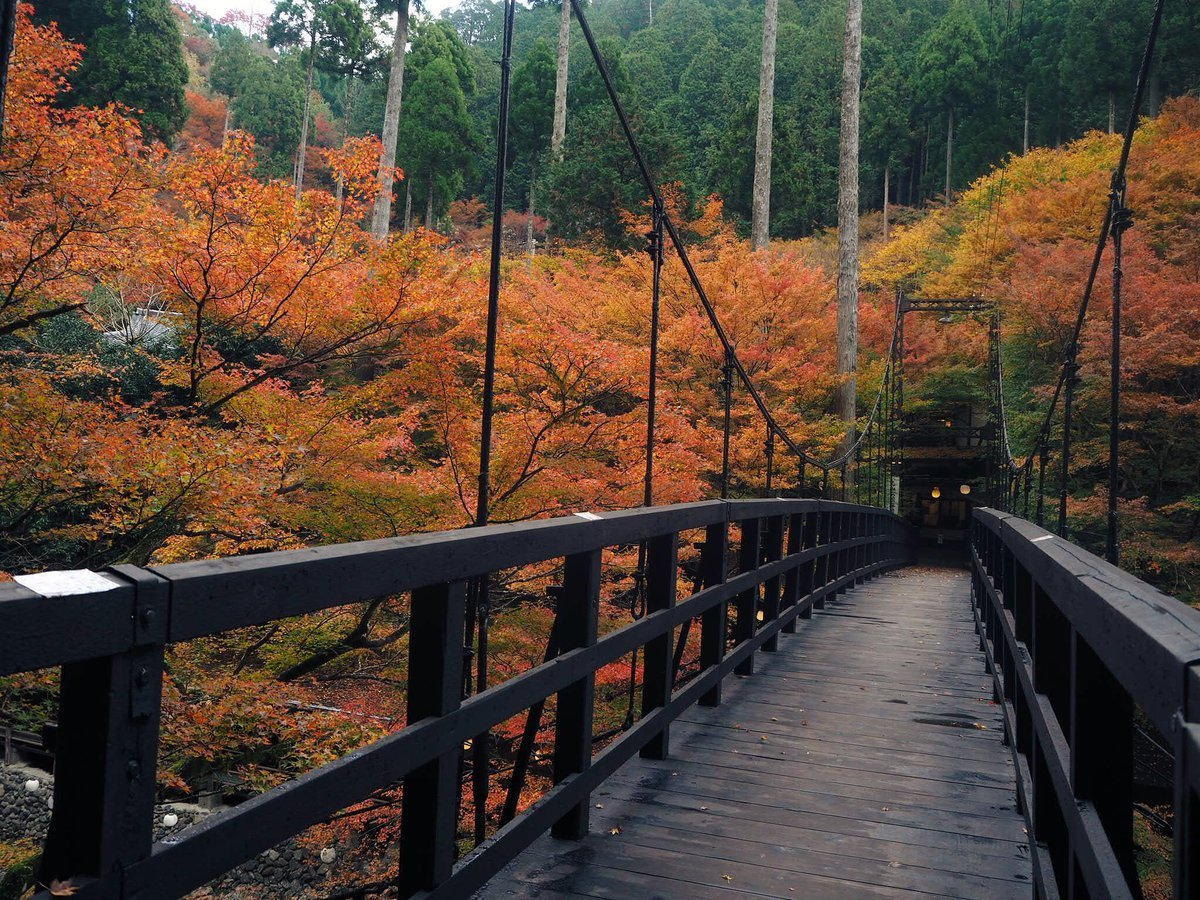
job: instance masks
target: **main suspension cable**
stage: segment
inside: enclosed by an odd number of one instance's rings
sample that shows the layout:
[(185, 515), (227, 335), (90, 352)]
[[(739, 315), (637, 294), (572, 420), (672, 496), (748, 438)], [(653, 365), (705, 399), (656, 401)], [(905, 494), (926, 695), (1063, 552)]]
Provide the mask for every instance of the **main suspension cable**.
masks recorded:
[[(879, 397), (875, 402), (871, 416), (853, 444), (837, 457), (823, 461), (816, 458), (796, 441), (777, 421), (741, 360), (710, 299), (689, 256), (686, 246), (675, 224), (667, 211), (661, 193), (633, 129), (623, 103), (615, 88), (610, 73), (588, 21), (581, 0), (570, 0), (573, 11), (595, 62), (645, 186), (656, 209), (661, 211), (661, 221), (681, 263), (726, 356), (726, 364), (736, 373), (772, 432), (779, 437), (787, 448), (803, 462), (815, 465), (826, 473), (845, 465), (854, 457), (866, 431), (873, 424), (875, 412), (879, 409)], [(897, 330), (893, 328), (893, 348)], [(727, 485), (727, 472), (722, 479)]]
[[(1133, 97), (1117, 164), (1112, 175), (1108, 198), (1071, 336), (1064, 347), (1064, 359), (1054, 391), (1028, 456), (1020, 464), (1011, 455), (1004, 402), (1002, 363), (998, 368), (998, 412), (1004, 460), (1013, 478), (1025, 477), (1028, 485), (1034, 465), (1038, 466), (1039, 495), (1037, 509), (1039, 523), (1042, 517), (1041, 492), (1055, 415), (1061, 401), (1063, 408), (1062, 456), (1059, 471), (1060, 482), (1058, 524), (1060, 536), (1066, 532), (1066, 503), (1070, 472), (1071, 428), (1075, 389), (1079, 382), (1077, 361), (1084, 326), (1106, 246), (1131, 224), (1125, 203), (1128, 163), (1161, 27), (1165, 0), (1157, 0), (1138, 73)], [(1111, 383), (1110, 422), (1108, 555), (1111, 562), (1117, 561), (1116, 531), (1118, 526), (1115, 491), (1119, 458), (1120, 333), (1120, 274), (1114, 268), (1114, 309)]]

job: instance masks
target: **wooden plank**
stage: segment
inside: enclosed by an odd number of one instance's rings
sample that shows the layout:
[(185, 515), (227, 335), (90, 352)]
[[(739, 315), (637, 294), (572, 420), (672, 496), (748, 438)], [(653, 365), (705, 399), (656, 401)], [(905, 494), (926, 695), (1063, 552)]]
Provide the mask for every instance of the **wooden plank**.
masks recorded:
[[(699, 779), (713, 795), (733, 799), (741, 797), (758, 797), (760, 802), (771, 804), (773, 797), (777, 798), (777, 805), (802, 811), (811, 810), (826, 812), (853, 811), (854, 815), (887, 821), (908, 816), (971, 818), (972, 823), (956, 822), (952, 827), (965, 827), (977, 832), (1012, 838), (1021, 833), (1022, 823), (1014, 814), (1016, 800), (987, 803), (976, 800), (930, 795), (918, 795), (899, 792), (881, 795), (879, 785), (863, 786), (836, 782), (795, 771), (795, 766), (788, 768), (793, 774), (740, 772), (736, 769), (711, 767), (691, 759), (678, 761), (679, 778), (685, 775)], [(893, 812), (896, 816), (879, 816), (880, 812)]]
[(798, 753), (815, 763), (834, 763), (841, 761), (850, 767), (877, 770), (881, 767), (909, 774), (935, 776), (962, 769), (966, 774), (965, 781), (971, 783), (997, 783), (1004, 787), (1010, 785), (1013, 778), (1012, 761), (995, 758), (994, 749), (968, 760), (940, 754), (930, 754), (917, 749), (890, 749), (855, 748), (843, 744), (817, 743), (807, 736), (768, 730), (777, 727), (772, 723), (766, 728), (723, 729), (721, 735), (714, 734), (715, 729), (695, 736), (693, 746), (707, 746), (703, 742), (718, 737), (728, 745), (757, 756), (769, 756), (776, 753), (794, 759)]
[[(750, 897), (804, 898), (808, 900), (845, 900), (849, 898), (923, 898), (954, 895), (910, 891), (828, 876), (817, 876), (761, 867), (755, 863), (723, 860), (660, 848), (644, 848), (629, 840), (615, 845), (611, 836), (590, 836), (585, 845), (595, 862), (582, 868), (568, 853), (553, 867), (544, 866), (517, 880), (506, 873), (478, 897), (505, 898), (508, 884), (544, 885), (610, 900), (639, 900), (656, 897), (665, 900), (734, 900)], [(531, 852), (546, 854), (547, 848), (541, 841), (530, 848)]]
[[(615, 780), (608, 788), (596, 792), (596, 800), (605, 807), (614, 802), (632, 820), (649, 815), (648, 810), (680, 809), (706, 812), (712, 816), (792, 828), (808, 836), (804, 840), (814, 840), (814, 835), (832, 835), (839, 841), (861, 840), (916, 847), (921, 853), (943, 851), (958, 856), (996, 856), (1007, 859), (1028, 859), (1028, 842), (1023, 832), (1012, 831), (1012, 839), (974, 834), (960, 830), (944, 831), (905, 821), (877, 821), (851, 814), (852, 810), (843, 805), (832, 805), (830, 814), (795, 808), (785, 799), (761, 791), (754, 800), (749, 793), (739, 793), (735, 799), (727, 799), (714, 792), (707, 794), (697, 781), (680, 776), (679, 783), (672, 782), (660, 788), (649, 788)], [(878, 814), (877, 819), (894, 818)]]
[(861, 785), (874, 790), (885, 779), (890, 790), (911, 795), (962, 798), (984, 795), (990, 800), (992, 790), (1004, 796), (1011, 790), (1011, 779), (1001, 779), (975, 771), (969, 763), (957, 765), (940, 762), (922, 767), (896, 761), (891, 763), (843, 758), (836, 755), (823, 755), (795, 747), (781, 749), (766, 742), (755, 745), (740, 745), (726, 738), (698, 735), (691, 745), (696, 759), (715, 765), (723, 765), (772, 775), (802, 763), (809, 778), (847, 785)]
[[(841, 850), (822, 852), (808, 846), (794, 847), (775, 844), (765, 834), (763, 841), (749, 840), (732, 835), (707, 835), (656, 825), (641, 829), (624, 828), (607, 843), (620, 846), (608, 851), (615, 857), (635, 840), (641, 848), (680, 852), (694, 857), (707, 855), (708, 859), (727, 864), (753, 862), (756, 871), (748, 883), (755, 886), (774, 883), (790, 874), (820, 876), (869, 885), (953, 896), (967, 900), (990, 900), (1007, 897), (1027, 899), (1029, 895), (1029, 877), (1020, 862), (1003, 868), (995, 865), (993, 877), (977, 875), (965, 869), (952, 872), (921, 866), (908, 865), (889, 858), (852, 857)], [(743, 822), (743, 834), (751, 831), (750, 825)]]
[(779, 652), (759, 659), (755, 677), (729, 679), (719, 708), (693, 708), (676, 722), (671, 760), (630, 762), (593, 794), (595, 828), (580, 844), (535, 844), (482, 893), (481, 897), (578, 895), (607, 898), (848, 897), (950, 896), (968, 898), (1028, 897), (1032, 886), (1027, 833), (1015, 803), (1015, 771), (1002, 739), (1003, 710), (992, 703), (992, 688), (972, 623), (968, 580), (951, 571), (917, 579), (888, 577), (847, 591), (780, 641)]

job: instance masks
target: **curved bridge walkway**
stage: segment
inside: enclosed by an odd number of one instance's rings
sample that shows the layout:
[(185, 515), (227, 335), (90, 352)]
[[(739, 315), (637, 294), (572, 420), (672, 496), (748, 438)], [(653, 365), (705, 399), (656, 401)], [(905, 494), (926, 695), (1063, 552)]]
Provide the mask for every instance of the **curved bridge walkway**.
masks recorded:
[(591, 831), (582, 843), (542, 837), (482, 891), (479, 898), (587, 898), (687, 900), (750, 898), (858, 898), (931, 896), (986, 899), (1031, 896), (1029, 839), (1016, 803), (1014, 767), (975, 628), (970, 602), (970, 578), (965, 570), (911, 568), (878, 578), (840, 596), (789, 635), (781, 635), (778, 653), (760, 655), (755, 675), (728, 681), (723, 704), (715, 709), (692, 707), (672, 729), (672, 754), (668, 761), (632, 760), (592, 796)]

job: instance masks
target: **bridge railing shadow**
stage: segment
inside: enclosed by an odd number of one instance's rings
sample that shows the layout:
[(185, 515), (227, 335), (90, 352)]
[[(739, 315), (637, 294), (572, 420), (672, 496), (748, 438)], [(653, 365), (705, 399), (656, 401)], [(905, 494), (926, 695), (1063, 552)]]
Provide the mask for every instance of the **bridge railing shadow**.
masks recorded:
[[(661, 759), (669, 752), (669, 724), (692, 704), (719, 705), (722, 680), (732, 673), (750, 674), (757, 650), (774, 650), (779, 632), (791, 630), (831, 596), (910, 559), (912, 531), (900, 518), (876, 508), (806, 498), (707, 502), (569, 517), (283, 552), (144, 568), (120, 565), (100, 573), (54, 574), (0, 587), (0, 675), (61, 665), (54, 809), (41, 864), (40, 880), (70, 879), (78, 897), (178, 897), (382, 789), (403, 784), (398, 882), (402, 894), (462, 898), (472, 892), (545, 831), (575, 839), (587, 832), (590, 793), (635, 753)], [(164, 653), (170, 644), (404, 592), (411, 596), (406, 728), (156, 843), (152, 839)], [(554, 621), (558, 655), (466, 700), (461, 699), (466, 597), (470, 581), (510, 567), (558, 559), (565, 561)], [(552, 789), (460, 860), (456, 860), (463, 747), (493, 727), (554, 696), (557, 700)], [(645, 652), (640, 720), (594, 755), (593, 700), (597, 671), (640, 648)], [(603, 551), (646, 542), (646, 614), (630, 625), (597, 637)], [(700, 590), (681, 600), (677, 586), (680, 534), (703, 528)], [(699, 673), (685, 683), (676, 682), (675, 630), (695, 620), (700, 628)], [(737, 530), (737, 572), (730, 573), (731, 527)]]
[(973, 593), (980, 639), (995, 679), (996, 699), (1003, 704), (1007, 736), (1018, 770), (1018, 799), (1029, 825), (1038, 897), (1141, 897), (1134, 840), (1134, 738), (1136, 709), (1174, 741), (1174, 897), (1200, 896), (1200, 610), (1193, 609), (1073, 544), (1021, 518), (989, 509), (976, 509), (971, 534)]

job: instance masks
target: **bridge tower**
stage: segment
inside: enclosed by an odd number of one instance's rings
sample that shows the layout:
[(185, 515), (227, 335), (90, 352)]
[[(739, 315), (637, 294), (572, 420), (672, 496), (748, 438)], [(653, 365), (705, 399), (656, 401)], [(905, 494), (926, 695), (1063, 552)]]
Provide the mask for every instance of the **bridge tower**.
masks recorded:
[[(967, 539), (972, 509), (978, 506), (1003, 507), (1006, 485), (1000, 472), (1002, 429), (998, 427), (1001, 399), (998, 388), (999, 338), (996, 304), (979, 296), (933, 298), (912, 296), (901, 290), (898, 295), (897, 358), (894, 367), (898, 381), (894, 425), (899, 443), (893, 462), (893, 476), (897, 483), (897, 512), (918, 528), (923, 542), (938, 545), (962, 545)], [(988, 327), (989, 341), (986, 397), (982, 399), (970, 384), (963, 384), (960, 396), (933, 408), (905, 401), (905, 318), (912, 313), (932, 313), (943, 325), (972, 320)]]

